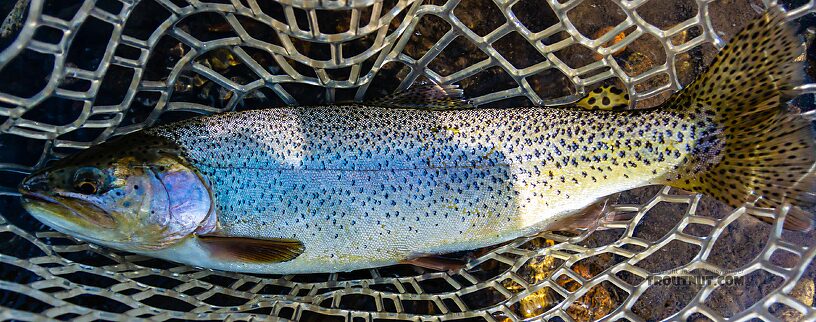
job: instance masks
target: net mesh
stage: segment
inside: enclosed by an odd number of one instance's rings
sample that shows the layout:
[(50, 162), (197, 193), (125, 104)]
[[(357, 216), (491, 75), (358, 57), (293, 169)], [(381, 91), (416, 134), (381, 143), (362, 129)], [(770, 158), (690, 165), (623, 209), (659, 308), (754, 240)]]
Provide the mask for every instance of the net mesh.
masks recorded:
[[(661, 0), (643, 1), (575, 0), (358, 1), (178, 0), (15, 0), (0, 5), (0, 74), (0, 318), (7, 320), (71, 319), (88, 320), (154, 319), (239, 320), (275, 318), (300, 321), (517, 321), (531, 318), (560, 320), (790, 320), (814, 319), (814, 233), (782, 231), (785, 212), (749, 208), (731, 209), (707, 198), (661, 187), (648, 187), (616, 195), (600, 228), (579, 233), (548, 232), (467, 254), (468, 264), (460, 270), (434, 273), (407, 265), (345, 273), (279, 276), (213, 272), (97, 247), (47, 229), (22, 212), (14, 189), (24, 174), (62, 155), (153, 124), (204, 113), (295, 104), (314, 104), (368, 99), (424, 81), (460, 85), (476, 106), (554, 105), (574, 102), (594, 87), (611, 83), (627, 89), (637, 107), (654, 105), (694, 78), (719, 47), (766, 3), (725, 0)], [(814, 1), (791, 7), (789, 19), (799, 19), (814, 9)], [(745, 214), (775, 218), (771, 226)]]

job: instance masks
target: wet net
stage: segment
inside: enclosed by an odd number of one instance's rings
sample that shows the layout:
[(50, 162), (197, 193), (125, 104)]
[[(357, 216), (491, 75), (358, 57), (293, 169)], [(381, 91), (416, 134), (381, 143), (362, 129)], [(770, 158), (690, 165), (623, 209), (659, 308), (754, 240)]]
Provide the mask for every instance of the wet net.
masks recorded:
[[(549, 232), (461, 255), (469, 261), (463, 269), (445, 272), (428, 271), (408, 265), (343, 273), (282, 276), (232, 273), (203, 270), (90, 245), (45, 228), (21, 209), (15, 187), (25, 174), (55, 158), (118, 135), (197, 114), (298, 104), (363, 101), (425, 81), (459, 85), (476, 106), (553, 105), (572, 103), (597, 86), (609, 84), (624, 88), (631, 94), (633, 108), (656, 105), (696, 76), (730, 36), (768, 4), (737, 0), (662, 0), (640, 1), (584, 0), (448, 0), (320, 0), (13, 0), (0, 3), (0, 135), (0, 317), (4, 320), (120, 320), (142, 318), (169, 320), (413, 321), (628, 320), (814, 320), (815, 233), (783, 231), (785, 212), (750, 208), (732, 209), (706, 197), (660, 187), (649, 187), (617, 194), (600, 228), (583, 232)], [(811, 20), (814, 1), (788, 5), (790, 20)], [(813, 106), (812, 97), (800, 97), (793, 104)], [(746, 214), (772, 218), (774, 225), (765, 223)]]

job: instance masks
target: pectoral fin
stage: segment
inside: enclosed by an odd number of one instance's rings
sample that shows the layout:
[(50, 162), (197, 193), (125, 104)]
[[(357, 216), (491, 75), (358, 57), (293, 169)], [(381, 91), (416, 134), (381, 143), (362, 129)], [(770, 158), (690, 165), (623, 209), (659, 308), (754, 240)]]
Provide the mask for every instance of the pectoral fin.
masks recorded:
[(274, 238), (270, 239), (259, 239), (239, 237), (229, 237), (209, 235), (197, 236), (197, 238), (203, 247), (209, 251), (212, 256), (223, 260), (227, 260), (256, 263), (267, 263), (284, 262), (292, 260), (304, 252), (304, 244), (298, 240)]

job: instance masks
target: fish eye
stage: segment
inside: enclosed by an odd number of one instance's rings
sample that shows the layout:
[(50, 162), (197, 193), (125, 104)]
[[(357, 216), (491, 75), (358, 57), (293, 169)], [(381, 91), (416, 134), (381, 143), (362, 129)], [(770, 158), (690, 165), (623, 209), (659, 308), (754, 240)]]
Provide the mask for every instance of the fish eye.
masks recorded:
[(97, 187), (95, 183), (89, 182), (80, 182), (78, 186), (78, 192), (79, 192), (83, 194), (93, 194), (97, 192)]
[(101, 170), (93, 167), (81, 167), (75, 172), (73, 181), (74, 185), (74, 190), (79, 193), (87, 195), (96, 194), (100, 189), (103, 183), (104, 175)]

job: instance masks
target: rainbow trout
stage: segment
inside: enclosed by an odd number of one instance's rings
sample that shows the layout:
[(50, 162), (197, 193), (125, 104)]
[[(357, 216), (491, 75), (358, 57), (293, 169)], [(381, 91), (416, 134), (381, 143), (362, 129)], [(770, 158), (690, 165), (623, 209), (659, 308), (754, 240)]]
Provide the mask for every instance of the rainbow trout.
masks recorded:
[[(570, 223), (577, 212), (611, 194), (645, 185), (662, 184), (710, 195), (734, 207), (750, 201), (761, 207), (793, 206), (792, 221), (810, 219), (799, 207), (813, 205), (814, 134), (809, 120), (782, 104), (801, 81), (802, 65), (794, 60), (802, 52), (801, 43), (787, 27), (781, 12), (773, 11), (750, 23), (714, 60), (709, 70), (658, 108), (622, 111), (588, 111), (577, 108), (454, 109), (436, 110), (353, 105), (264, 109), (199, 117), (133, 133), (73, 155), (31, 175), (20, 186), (25, 208), (36, 218), (59, 231), (101, 245), (201, 267), (230, 271), (273, 273), (339, 272), (395, 264), (420, 257), (480, 248)], [(423, 100), (421, 91), (413, 91), (398, 98)], [(435, 96), (441, 105), (449, 101)]]

